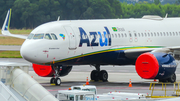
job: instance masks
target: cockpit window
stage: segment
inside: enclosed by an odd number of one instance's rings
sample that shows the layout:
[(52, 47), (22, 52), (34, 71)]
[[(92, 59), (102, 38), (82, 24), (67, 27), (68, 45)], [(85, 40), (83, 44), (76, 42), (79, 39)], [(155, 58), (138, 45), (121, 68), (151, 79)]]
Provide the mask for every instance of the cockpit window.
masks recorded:
[(57, 40), (57, 36), (55, 34), (51, 34), (52, 38), (55, 40)]
[(31, 38), (35, 35), (31, 33), (32, 34), (28, 34), (30, 35), (26, 38), (29, 39), (33, 39)]
[(33, 38), (34, 39), (43, 39), (44, 35), (45, 34), (35, 34)]
[(53, 39), (51, 37), (50, 34), (45, 34), (45, 37), (43, 38), (51, 40)]

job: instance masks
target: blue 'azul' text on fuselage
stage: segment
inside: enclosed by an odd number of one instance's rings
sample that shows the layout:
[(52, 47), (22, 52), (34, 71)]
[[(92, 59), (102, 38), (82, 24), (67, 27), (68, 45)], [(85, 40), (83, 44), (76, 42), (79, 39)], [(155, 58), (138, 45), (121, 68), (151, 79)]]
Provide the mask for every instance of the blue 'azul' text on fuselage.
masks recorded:
[[(105, 32), (104, 30), (102, 35), (101, 32), (97, 31), (99, 32), (89, 32), (90, 36), (93, 36), (93, 38), (91, 42), (90, 41), (87, 34), (82, 27), (79, 27), (80, 35), (80, 40), (79, 47), (83, 47), (82, 46), (85, 42), (87, 45), (88, 46), (99, 46), (100, 44), (101, 47), (106, 46), (111, 46), (111, 38), (110, 33), (107, 27), (103, 27), (105, 28)], [(94, 42), (96, 41), (96, 37), (99, 35), (99, 42)], [(104, 40), (103, 42), (103, 38), (104, 36)], [(86, 37), (83, 37), (84, 36)]]

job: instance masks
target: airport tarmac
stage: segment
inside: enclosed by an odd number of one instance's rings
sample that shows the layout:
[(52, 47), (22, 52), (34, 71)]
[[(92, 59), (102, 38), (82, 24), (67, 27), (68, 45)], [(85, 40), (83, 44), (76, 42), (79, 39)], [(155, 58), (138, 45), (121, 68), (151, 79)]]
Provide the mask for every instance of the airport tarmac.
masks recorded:
[[(137, 93), (146, 93), (151, 94), (151, 92), (149, 89), (150, 82), (153, 82), (153, 80), (149, 80), (141, 79), (136, 72), (134, 66), (101, 66), (103, 67), (100, 69), (104, 69), (108, 71), (109, 77), (108, 82), (90, 82), (90, 85), (95, 85), (97, 88), (98, 94), (101, 94), (114, 91), (126, 92)], [(74, 66), (71, 72), (66, 76), (61, 78), (62, 83), (61, 86), (57, 86), (51, 85), (49, 84), (50, 78), (51, 77), (40, 77), (37, 75), (35, 73), (32, 68), (28, 69), (30, 70), (29, 73), (32, 77), (44, 87), (51, 93), (54, 95), (59, 91), (57, 90), (65, 90), (69, 88), (71, 86), (78, 85), (82, 85), (86, 83), (86, 79), (87, 77), (90, 78), (90, 72), (95, 68), (87, 65), (83, 65), (85, 66)], [(0, 61), (8, 61), (13, 62), (30, 63), (23, 59), (5, 58), (0, 58)], [(177, 80), (178, 81), (180, 81), (180, 67), (179, 65), (176, 72)], [(154, 92), (154, 94), (159, 95), (164, 95), (164, 92), (160, 91), (156, 91), (158, 92)], [(129, 85), (129, 80), (131, 79), (133, 87), (128, 87)], [(167, 89), (173, 89), (173, 85), (169, 85), (168, 84)], [(166, 93), (169, 95), (173, 94), (173, 91), (170, 91)], [(161, 88), (161, 86), (160, 85), (155, 88)]]

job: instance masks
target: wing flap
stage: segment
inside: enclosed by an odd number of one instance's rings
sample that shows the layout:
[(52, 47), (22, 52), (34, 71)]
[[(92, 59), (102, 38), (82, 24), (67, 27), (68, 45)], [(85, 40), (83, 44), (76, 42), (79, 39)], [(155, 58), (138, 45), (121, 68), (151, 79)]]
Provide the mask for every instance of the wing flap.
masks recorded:
[(163, 47), (159, 46), (122, 46), (124, 47), (120, 46), (122, 47), (113, 47), (116, 49), (124, 50), (125, 56), (130, 59), (137, 59), (139, 55), (143, 54), (141, 53), (152, 52), (156, 52), (171, 53), (176, 54), (178, 53), (179, 55), (180, 51), (180, 46), (167, 47), (161, 46)]
[(159, 46), (117, 46), (115, 47), (111, 47), (110, 49), (120, 50), (124, 50), (124, 53), (127, 58), (131, 59), (135, 59), (140, 55), (143, 53), (148, 52), (150, 52), (159, 48)]
[(155, 50), (155, 48), (147, 48), (143, 49), (129, 49), (124, 51), (126, 57), (130, 59), (135, 59), (139, 57), (142, 53), (151, 52), (153, 50)]

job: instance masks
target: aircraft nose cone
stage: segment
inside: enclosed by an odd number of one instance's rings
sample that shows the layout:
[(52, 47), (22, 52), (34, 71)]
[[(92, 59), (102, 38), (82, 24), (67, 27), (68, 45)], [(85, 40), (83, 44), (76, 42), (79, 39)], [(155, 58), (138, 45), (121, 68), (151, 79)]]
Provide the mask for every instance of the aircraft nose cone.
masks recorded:
[(26, 60), (33, 63), (36, 63), (36, 55), (35, 52), (36, 54), (35, 50), (36, 49), (34, 49), (28, 45), (25, 45), (23, 44), (20, 50), (21, 56)]

